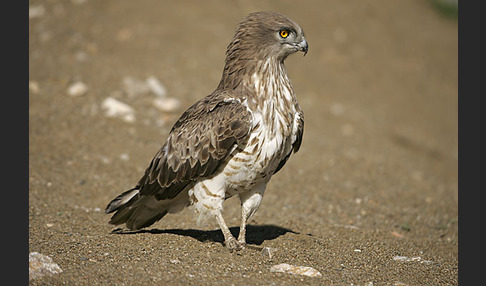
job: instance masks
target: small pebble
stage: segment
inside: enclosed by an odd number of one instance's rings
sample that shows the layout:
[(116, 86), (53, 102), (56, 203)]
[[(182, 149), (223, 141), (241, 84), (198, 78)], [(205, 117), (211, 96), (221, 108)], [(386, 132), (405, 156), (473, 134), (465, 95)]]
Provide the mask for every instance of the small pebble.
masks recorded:
[(124, 161), (129, 161), (130, 159), (129, 154), (125, 153), (121, 153), (123, 154), (120, 154), (119, 158)]
[(106, 110), (105, 111), (105, 115), (109, 117), (118, 117), (123, 119), (124, 121), (129, 122), (134, 122), (135, 120), (134, 110), (131, 106), (116, 99), (111, 97), (107, 97), (103, 102), (102, 105), (102, 109)]
[(60, 273), (63, 271), (55, 262), (54, 264), (53, 261), (49, 256), (44, 255), (37, 252), (29, 252), (29, 280), (38, 278), (44, 276), (48, 276)]
[(429, 264), (433, 263), (432, 261), (428, 260), (426, 260), (418, 256), (416, 257), (410, 257), (412, 258), (405, 256), (395, 256), (394, 255), (393, 260), (397, 261), (408, 262), (417, 262), (427, 264)]
[(271, 259), (272, 259), (273, 255), (277, 250), (277, 248), (263, 247), (262, 251), (262, 255), (266, 256)]
[(110, 164), (111, 162), (110, 158), (107, 158), (109, 157), (103, 155), (99, 155), (98, 157), (101, 161), (102, 163), (106, 164)]
[(161, 97), (165, 97), (167, 93), (165, 86), (156, 78), (154, 76), (150, 76), (150, 77), (146, 79), (146, 83), (150, 90), (158, 96)]
[(270, 271), (273, 272), (281, 272), (285, 273), (302, 275), (312, 277), (322, 277), (322, 274), (314, 268), (305, 266), (296, 266), (285, 263), (275, 265), (271, 267)]
[(35, 94), (38, 94), (40, 92), (40, 88), (38, 82), (34, 81), (29, 81), (29, 91), (30, 91)]
[(398, 238), (404, 238), (404, 235), (401, 234), (395, 231), (393, 231), (392, 230), (391, 235)]
[(29, 6), (29, 19), (37, 18), (40, 17), (44, 16), (45, 12), (45, 10), (44, 6), (40, 5), (32, 5), (34, 6)]
[(83, 95), (87, 92), (87, 85), (80, 81), (79, 81), (72, 84), (68, 87), (68, 94), (71, 96), (75, 97)]
[(126, 93), (127, 93), (129, 97), (133, 97), (147, 92), (151, 90), (150, 89), (145, 81), (143, 81), (130, 77), (124, 77), (122, 81), (123, 88)]
[(160, 110), (166, 112), (171, 112), (177, 109), (180, 105), (180, 101), (174, 98), (155, 98), (153, 101), (153, 105)]

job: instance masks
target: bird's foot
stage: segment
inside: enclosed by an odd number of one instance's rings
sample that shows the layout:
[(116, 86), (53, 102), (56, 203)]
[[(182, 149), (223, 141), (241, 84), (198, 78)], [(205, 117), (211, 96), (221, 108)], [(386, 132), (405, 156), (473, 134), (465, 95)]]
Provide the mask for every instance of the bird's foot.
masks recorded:
[(240, 242), (242, 241), (236, 240), (233, 236), (225, 241), (225, 245), (228, 250), (230, 250), (230, 252), (243, 250), (245, 248), (246, 244), (245, 242)]

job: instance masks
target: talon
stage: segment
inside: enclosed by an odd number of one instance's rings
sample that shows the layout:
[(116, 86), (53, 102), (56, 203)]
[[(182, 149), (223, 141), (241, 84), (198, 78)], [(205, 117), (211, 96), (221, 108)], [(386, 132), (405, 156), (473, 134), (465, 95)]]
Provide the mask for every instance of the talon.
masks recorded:
[(244, 249), (246, 244), (236, 240), (235, 238), (231, 238), (225, 241), (225, 245), (231, 252), (236, 251), (238, 251)]
[(246, 241), (244, 240), (240, 240), (239, 238), (238, 243), (242, 249), (246, 248)]

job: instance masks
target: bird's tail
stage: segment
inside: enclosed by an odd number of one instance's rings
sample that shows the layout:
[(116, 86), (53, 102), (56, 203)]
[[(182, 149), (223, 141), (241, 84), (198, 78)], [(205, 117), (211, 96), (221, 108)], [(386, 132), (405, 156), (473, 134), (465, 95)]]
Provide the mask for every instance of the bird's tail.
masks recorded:
[(125, 223), (127, 228), (131, 230), (135, 230), (150, 226), (151, 225), (165, 216), (169, 212), (165, 209), (149, 203), (148, 200), (154, 200), (153, 197), (140, 196), (137, 187), (124, 192), (119, 195), (108, 204), (105, 211), (108, 215), (108, 213), (116, 212), (109, 221), (110, 224), (119, 225)]
[(137, 196), (139, 191), (137, 188), (133, 188), (120, 194), (108, 204), (105, 210), (106, 214), (111, 213), (123, 207), (132, 199), (136, 196)]
[(164, 217), (168, 213), (173, 213), (181, 211), (188, 203), (188, 198), (187, 191), (180, 194), (173, 199), (167, 200), (158, 200), (153, 196), (144, 196), (139, 194), (139, 189), (133, 188), (122, 193), (112, 200), (107, 206), (105, 212), (110, 213), (115, 212), (115, 213), (110, 220), (109, 223), (115, 225), (126, 224), (126, 227), (131, 230), (135, 230), (150, 226), (151, 225)]

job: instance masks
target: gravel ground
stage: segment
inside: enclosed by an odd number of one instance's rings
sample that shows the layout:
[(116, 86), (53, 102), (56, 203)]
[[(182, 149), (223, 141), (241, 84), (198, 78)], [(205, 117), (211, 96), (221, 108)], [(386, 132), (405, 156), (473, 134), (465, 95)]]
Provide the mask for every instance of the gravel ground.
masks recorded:
[[(233, 285), (457, 285), (458, 272), (458, 21), (442, 16), (428, 1), (209, 1), (47, 0), (29, 2), (29, 252), (33, 252), (30, 285), (150, 285), (154, 284)], [(196, 100), (210, 93), (217, 85), (221, 75), (225, 50), (239, 21), (248, 13), (257, 10), (275, 10), (283, 13), (302, 25), (309, 43), (308, 56), (294, 55), (285, 62), (305, 115), (305, 133), (301, 149), (271, 181), (261, 206), (248, 227), (249, 249), (235, 253), (228, 252), (223, 246), (223, 238), (215, 222), (203, 227), (196, 227), (191, 208), (167, 217), (145, 230), (137, 232), (114, 232), (103, 209), (112, 198), (136, 183), (180, 114)], [(271, 271), (272, 267), (281, 263), (311, 267), (322, 275), (314, 277)], [(225, 202), (224, 215), (233, 232), (238, 232), (239, 204), (235, 198)]]

